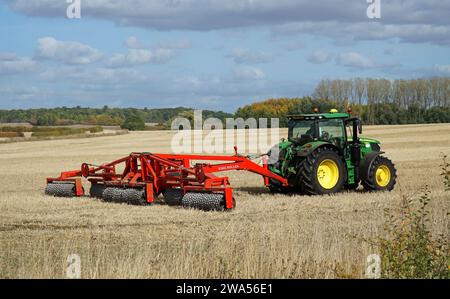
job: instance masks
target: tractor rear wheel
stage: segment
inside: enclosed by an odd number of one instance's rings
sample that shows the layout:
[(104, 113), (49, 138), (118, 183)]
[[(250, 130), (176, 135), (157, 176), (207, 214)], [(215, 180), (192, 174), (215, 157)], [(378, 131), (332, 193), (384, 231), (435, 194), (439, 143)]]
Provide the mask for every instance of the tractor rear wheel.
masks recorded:
[(372, 163), (369, 169), (367, 178), (362, 181), (362, 186), (363, 184), (365, 190), (370, 191), (392, 191), (396, 183), (396, 178), (397, 178), (395, 165), (388, 158), (381, 156), (377, 156)]
[(318, 195), (329, 194), (338, 192), (343, 188), (345, 180), (345, 170), (343, 162), (341, 158), (337, 152), (331, 148), (327, 147), (322, 147), (312, 152), (309, 156), (304, 159), (300, 165), (299, 184), (301, 191), (309, 195)]

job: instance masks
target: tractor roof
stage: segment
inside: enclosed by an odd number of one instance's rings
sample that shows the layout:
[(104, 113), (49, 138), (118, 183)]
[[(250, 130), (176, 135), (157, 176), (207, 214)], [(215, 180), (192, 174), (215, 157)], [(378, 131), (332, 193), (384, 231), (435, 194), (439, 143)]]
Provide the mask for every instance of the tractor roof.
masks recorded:
[(331, 112), (329, 113), (319, 113), (311, 114), (291, 115), (287, 117), (290, 119), (298, 120), (311, 119), (318, 119), (322, 118), (327, 119), (333, 119), (348, 118), (351, 116), (347, 113)]

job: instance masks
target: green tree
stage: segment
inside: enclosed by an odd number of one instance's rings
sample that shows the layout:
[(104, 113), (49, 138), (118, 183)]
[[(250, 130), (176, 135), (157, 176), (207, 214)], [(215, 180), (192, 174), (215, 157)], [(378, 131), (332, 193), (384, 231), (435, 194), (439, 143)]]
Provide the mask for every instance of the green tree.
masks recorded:
[(144, 130), (145, 128), (145, 124), (144, 119), (137, 115), (131, 115), (127, 117), (121, 127), (121, 128), (130, 130), (131, 131)]

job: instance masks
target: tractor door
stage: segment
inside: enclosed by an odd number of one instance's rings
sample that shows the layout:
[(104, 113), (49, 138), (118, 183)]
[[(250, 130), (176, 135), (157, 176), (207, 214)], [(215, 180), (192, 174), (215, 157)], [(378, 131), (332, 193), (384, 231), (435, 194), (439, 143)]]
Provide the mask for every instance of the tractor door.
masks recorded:
[(344, 124), (342, 119), (325, 119), (320, 121), (319, 126), (319, 140), (332, 143), (340, 149), (342, 150), (345, 148), (346, 140), (346, 136), (345, 131)]
[(347, 139), (346, 146), (348, 149), (352, 163), (355, 166), (356, 170), (359, 166), (361, 158), (361, 152), (359, 139), (358, 134), (362, 134), (362, 127), (360, 119), (356, 118), (351, 118), (344, 121), (347, 129)]

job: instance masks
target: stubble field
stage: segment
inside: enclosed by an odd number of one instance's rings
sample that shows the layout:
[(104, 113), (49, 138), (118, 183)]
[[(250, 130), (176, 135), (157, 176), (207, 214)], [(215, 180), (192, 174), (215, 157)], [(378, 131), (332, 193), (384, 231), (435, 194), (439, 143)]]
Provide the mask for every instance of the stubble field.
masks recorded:
[(433, 233), (448, 233), (448, 219), (449, 201), (446, 197), (440, 175), (441, 152), (450, 155), (450, 124), (422, 125), (366, 127), (363, 135), (381, 140), (383, 149), (394, 162), (398, 170), (398, 182), (394, 191), (390, 193), (343, 192), (332, 196), (315, 197), (278, 195), (270, 194), (263, 186), (260, 176), (244, 172), (227, 172), (234, 186), (237, 208), (230, 213), (208, 212), (171, 207), (161, 204), (146, 207), (107, 203), (87, 198), (71, 199), (46, 197), (43, 193), (46, 177), (56, 175), (63, 170), (77, 169), (82, 162), (102, 163), (111, 161), (134, 151), (170, 152), (170, 132), (137, 132), (126, 135), (85, 139), (61, 140), (0, 144), (0, 278), (65, 278), (67, 255), (78, 254), (81, 258), (81, 278), (311, 278), (364, 277), (366, 257), (378, 251), (360, 239), (383, 235), (384, 209), (398, 206), (403, 196), (417, 196), (426, 184), (430, 187), (432, 199), (430, 205)]

